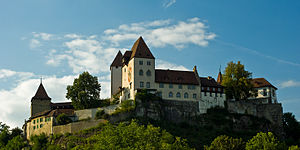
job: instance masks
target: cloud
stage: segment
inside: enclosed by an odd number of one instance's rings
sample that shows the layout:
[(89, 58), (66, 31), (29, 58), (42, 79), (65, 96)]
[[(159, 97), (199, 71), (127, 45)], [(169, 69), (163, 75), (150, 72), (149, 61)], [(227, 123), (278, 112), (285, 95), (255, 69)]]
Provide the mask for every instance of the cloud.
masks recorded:
[(188, 71), (188, 69), (182, 65), (179, 65), (168, 62), (163, 60), (157, 59), (156, 62), (156, 69), (164, 69), (179, 70)]
[(36, 48), (41, 46), (41, 42), (39, 40), (35, 39), (31, 39), (30, 42), (29, 46), (31, 47), (29, 48), (33, 48), (31, 49)]
[(170, 1), (166, 1), (163, 5), (164, 8), (167, 8), (176, 3), (176, 0), (168, 0)]
[(12, 70), (6, 69), (0, 69), (0, 79), (7, 78), (15, 76), (17, 76), (20, 80), (32, 77), (33, 75), (34, 77), (34, 74), (29, 72), (17, 72)]
[(300, 86), (300, 82), (299, 81), (289, 80), (287, 81), (285, 81), (279, 84), (280, 87), (283, 88), (295, 87), (299, 87)]
[(34, 32), (32, 33), (35, 38), (39, 38), (43, 40), (47, 40), (45, 41), (50, 40), (51, 40), (52, 37), (53, 39), (53, 34), (46, 33), (40, 32), (41, 33)]
[(150, 46), (157, 47), (164, 47), (168, 45), (174, 46), (176, 48), (180, 49), (184, 48), (187, 44), (193, 44), (204, 47), (208, 45), (210, 40), (214, 40), (217, 34), (207, 31), (208, 27), (196, 17), (197, 18), (192, 18), (185, 21), (180, 21), (176, 23), (172, 23), (171, 20), (157, 20), (149, 22), (142, 22), (129, 24), (125, 24), (121, 25), (116, 29), (108, 29), (104, 31), (103, 39), (108, 40), (115, 44), (115, 45), (119, 45), (121, 41), (133, 40), (142, 35), (147, 41)]

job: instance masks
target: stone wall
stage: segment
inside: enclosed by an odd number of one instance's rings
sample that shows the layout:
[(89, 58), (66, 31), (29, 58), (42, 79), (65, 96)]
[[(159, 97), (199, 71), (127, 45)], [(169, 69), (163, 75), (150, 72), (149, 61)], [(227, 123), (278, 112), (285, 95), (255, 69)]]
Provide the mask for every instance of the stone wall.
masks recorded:
[(199, 101), (194, 101), (188, 100), (190, 101), (176, 100), (167, 100), (149, 101), (143, 102), (140, 100), (136, 100), (137, 107), (136, 108), (136, 115), (142, 117), (148, 117), (152, 119), (158, 120), (163, 119), (169, 120), (177, 123), (189, 120), (195, 116), (200, 114), (199, 109)]
[(96, 126), (100, 123), (105, 123), (106, 121), (107, 120), (100, 119), (99, 120), (95, 120), (83, 121), (70, 123), (66, 125), (53, 126), (53, 134), (58, 134), (73, 133), (86, 129), (91, 128)]
[(248, 114), (259, 117), (263, 117), (269, 120), (274, 124), (276, 124), (280, 126), (282, 125), (282, 118), (283, 114), (282, 107), (280, 103), (272, 104), (265, 104), (257, 103), (249, 101), (227, 101), (227, 107), (229, 112), (234, 113), (244, 114)]

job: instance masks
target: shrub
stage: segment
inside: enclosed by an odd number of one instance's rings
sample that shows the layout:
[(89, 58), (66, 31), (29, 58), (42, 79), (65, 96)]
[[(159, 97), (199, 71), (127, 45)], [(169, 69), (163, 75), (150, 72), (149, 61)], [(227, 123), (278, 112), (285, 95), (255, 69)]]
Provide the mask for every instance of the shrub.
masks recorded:
[(102, 119), (104, 114), (105, 114), (104, 110), (98, 110), (96, 113), (95, 117), (97, 118), (95, 119)]
[(72, 120), (65, 114), (63, 113), (59, 115), (56, 117), (56, 120), (57, 124), (62, 125), (64, 125), (72, 122)]
[(263, 149), (274, 150), (278, 149), (279, 143), (279, 142), (273, 134), (272, 132), (265, 133), (261, 132), (260, 132), (246, 143), (246, 150), (252, 150)]
[(126, 100), (122, 101), (120, 108), (117, 108), (115, 112), (113, 112), (113, 115), (124, 112), (129, 112), (135, 109), (135, 101), (133, 100)]
[(204, 147), (205, 150), (240, 150), (245, 149), (245, 144), (241, 138), (238, 139), (238, 138), (235, 139), (231, 137), (225, 135), (221, 135), (214, 139), (214, 140), (209, 147), (207, 146)]

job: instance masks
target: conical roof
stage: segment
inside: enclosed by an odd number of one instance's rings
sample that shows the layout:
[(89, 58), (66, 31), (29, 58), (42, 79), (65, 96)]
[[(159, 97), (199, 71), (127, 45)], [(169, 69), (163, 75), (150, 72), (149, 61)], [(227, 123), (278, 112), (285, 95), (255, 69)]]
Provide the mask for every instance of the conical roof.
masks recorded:
[(219, 72), (217, 80), (217, 81), (220, 85), (222, 82), (222, 76), (221, 72)]
[(132, 54), (130, 58), (131, 59), (135, 57), (136, 58), (144, 58), (155, 59), (150, 50), (146, 44), (142, 37), (139, 37), (139, 38), (134, 44), (131, 50), (132, 52)]
[(123, 57), (121, 52), (119, 51), (112, 63), (110, 67), (115, 66), (122, 66), (122, 57)]
[(39, 99), (46, 100), (50, 100), (52, 99), (48, 96), (46, 91), (42, 83), (39, 85), (39, 86), (37, 91), (34, 97), (31, 98), (34, 99)]

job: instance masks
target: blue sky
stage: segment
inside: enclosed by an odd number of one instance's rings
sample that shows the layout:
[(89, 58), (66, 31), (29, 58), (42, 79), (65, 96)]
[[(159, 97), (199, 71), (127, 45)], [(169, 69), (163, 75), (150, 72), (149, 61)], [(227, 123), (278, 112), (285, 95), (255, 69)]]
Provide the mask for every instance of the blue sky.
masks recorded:
[(278, 88), (277, 94), (285, 112), (293, 112), (300, 121), (300, 97), (298, 93), (300, 89), (300, 18), (300, 2), (295, 0), (282, 1), (260, 0), (245, 1), (237, 0), (220, 1), (210, 0), (192, 0), (188, 1), (178, 0), (157, 0), (145, 1), (133, 0), (129, 1), (119, 0), (91, 0), (87, 1), (79, 0), (42, 0), (14, 1), (0, 1), (0, 111), (0, 122), (4, 122), (13, 127), (22, 125), (29, 116), (31, 98), (35, 93), (40, 81), (40, 77), (44, 78), (43, 83), (52, 101), (57, 102), (65, 101), (66, 86), (72, 84), (73, 80), (80, 73), (86, 70), (98, 77), (102, 85), (101, 98), (109, 97), (110, 81), (109, 66), (117, 51), (130, 49), (136, 39), (140, 36), (144, 38), (157, 60), (157, 68), (165, 68), (185, 70), (192, 70), (193, 66), (197, 65), (200, 76), (212, 76), (216, 78), (220, 64), (223, 70), (229, 61), (241, 61), (245, 66), (247, 70), (253, 73), (253, 77), (264, 77)]

